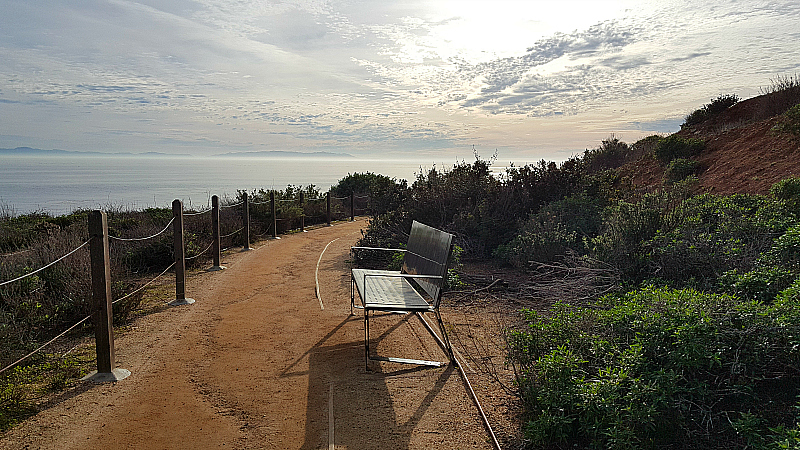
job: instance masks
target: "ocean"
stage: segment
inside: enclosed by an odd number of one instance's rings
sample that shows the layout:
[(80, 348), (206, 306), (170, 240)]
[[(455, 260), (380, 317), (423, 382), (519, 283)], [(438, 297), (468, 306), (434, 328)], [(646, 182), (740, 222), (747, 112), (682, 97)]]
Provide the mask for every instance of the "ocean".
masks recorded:
[[(19, 215), (39, 211), (57, 215), (67, 214), (77, 209), (106, 209), (117, 208), (132, 210), (154, 207), (169, 207), (174, 199), (181, 199), (186, 207), (202, 208), (210, 205), (212, 195), (233, 198), (239, 190), (275, 189), (284, 190), (288, 184), (304, 186), (313, 185), (323, 192), (350, 173), (367, 171), (413, 182), (420, 170), (427, 170), (434, 166), (442, 168), (442, 162), (413, 160), (376, 160), (351, 158), (325, 159), (307, 157), (291, 159), (277, 159), (238, 157), (92, 156), (86, 155), (16, 156), (0, 156), (0, 207)], [(452, 167), (452, 162), (443, 167)]]

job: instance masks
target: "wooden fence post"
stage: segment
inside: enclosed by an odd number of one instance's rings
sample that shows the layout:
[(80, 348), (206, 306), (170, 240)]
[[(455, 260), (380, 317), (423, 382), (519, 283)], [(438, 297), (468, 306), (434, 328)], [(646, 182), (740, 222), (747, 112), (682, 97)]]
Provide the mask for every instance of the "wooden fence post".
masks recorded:
[(354, 221), (354, 197), (355, 199), (354, 192), (350, 194), (350, 201), (351, 217), (351, 221)]
[(273, 235), (273, 239), (278, 239), (277, 232), (277, 220), (276, 213), (275, 194), (274, 190), (270, 192), (271, 213), (273, 224), (272, 223)]
[(226, 268), (220, 264), (220, 258), (221, 249), (219, 216), (220, 212), (219, 203), (219, 199), (217, 195), (212, 195), (212, 209), (211, 213), (212, 229), (212, 258), (213, 262), (211, 267), (206, 271), (218, 271)]
[(177, 199), (172, 202), (173, 222), (173, 247), (175, 259), (175, 276), (176, 298), (168, 304), (174, 306), (192, 304), (196, 300), (185, 297), (185, 286), (186, 282), (185, 261), (184, 226), (182, 202)]
[(249, 214), (249, 198), (247, 192), (243, 192), (243, 226), (244, 242), (244, 246), (243, 251), (247, 251), (251, 250), (249, 245), (250, 237)]
[(111, 290), (110, 257), (107, 220), (106, 212), (95, 210), (88, 215), (88, 230), (90, 239), (91, 277), (93, 305), (93, 316), (95, 331), (97, 370), (81, 379), (97, 382), (113, 382), (121, 380), (130, 375), (130, 371), (115, 368), (115, 357)]
[(300, 226), (301, 232), (305, 232), (304, 225), (305, 214), (304, 213), (304, 193), (301, 191), (299, 194), (299, 200), (301, 212), (300, 221)]
[(326, 194), (326, 205), (327, 221), (327, 225), (331, 227), (331, 196), (330, 189)]

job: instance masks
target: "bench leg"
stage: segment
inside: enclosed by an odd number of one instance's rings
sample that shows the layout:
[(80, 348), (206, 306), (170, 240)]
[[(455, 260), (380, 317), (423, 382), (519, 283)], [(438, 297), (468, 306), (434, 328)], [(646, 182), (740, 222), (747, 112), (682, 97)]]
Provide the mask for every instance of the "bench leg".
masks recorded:
[(365, 368), (368, 373), (369, 371), (369, 358), (370, 360), (369, 353), (369, 310), (365, 309), (364, 312), (364, 319), (365, 341)]
[(437, 308), (434, 313), (436, 318), (443, 337), (448, 355), (450, 359), (451, 363), (455, 361), (454, 353), (447, 332), (440, 314)]

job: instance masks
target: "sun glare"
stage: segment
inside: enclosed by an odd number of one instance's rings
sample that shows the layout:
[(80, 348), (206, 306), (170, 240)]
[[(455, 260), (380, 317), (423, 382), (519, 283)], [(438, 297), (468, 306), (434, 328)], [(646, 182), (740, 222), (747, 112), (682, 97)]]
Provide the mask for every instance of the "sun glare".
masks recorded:
[(643, 2), (625, 1), (521, 1), (499, 1), (490, 2), (466, 1), (426, 2), (427, 19), (432, 24), (425, 47), (443, 59), (458, 57), (474, 64), (500, 58), (520, 55), (537, 40), (558, 32), (567, 33), (584, 29), (603, 21), (621, 18), (635, 7), (641, 8)]

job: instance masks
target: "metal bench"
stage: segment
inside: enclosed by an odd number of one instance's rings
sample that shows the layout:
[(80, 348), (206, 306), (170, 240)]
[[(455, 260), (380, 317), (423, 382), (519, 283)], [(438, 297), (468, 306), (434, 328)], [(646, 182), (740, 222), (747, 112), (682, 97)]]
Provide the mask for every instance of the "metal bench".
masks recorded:
[[(401, 271), (394, 271), (363, 269), (351, 269), (351, 315), (354, 308), (364, 309), (365, 345), (365, 360), (368, 371), (370, 360), (395, 362), (439, 367), (447, 363), (442, 362), (390, 357), (374, 356), (370, 354), (369, 343), (369, 316), (377, 311), (416, 314), (431, 334), (453, 362), (454, 358), (452, 349), (439, 310), (440, 303), (452, 248), (452, 235), (414, 220), (406, 249), (390, 249), (366, 247), (352, 247), (352, 250), (379, 250), (405, 253)], [(431, 311), (435, 316), (442, 335), (441, 340), (420, 314)], [(361, 306), (355, 306), (355, 295), (356, 291), (361, 301)]]

